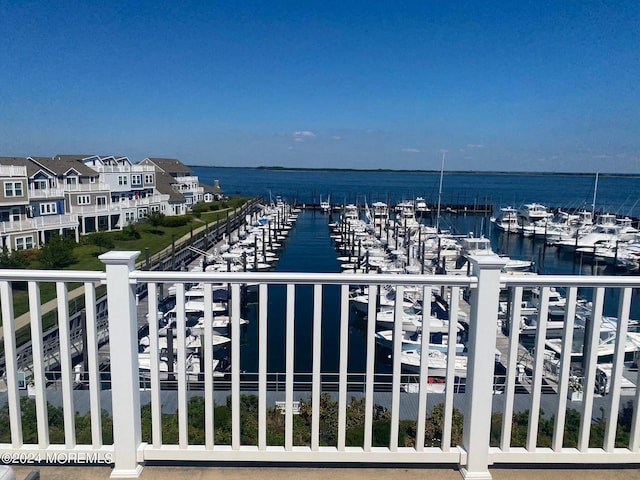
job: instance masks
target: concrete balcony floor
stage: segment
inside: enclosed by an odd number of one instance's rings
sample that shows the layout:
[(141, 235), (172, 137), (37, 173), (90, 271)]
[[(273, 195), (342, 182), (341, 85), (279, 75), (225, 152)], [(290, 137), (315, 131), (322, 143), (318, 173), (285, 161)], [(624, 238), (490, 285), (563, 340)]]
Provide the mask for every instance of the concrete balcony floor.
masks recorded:
[[(459, 472), (452, 467), (432, 468), (368, 467), (346, 467), (342, 468), (330, 467), (281, 467), (265, 466), (261, 467), (188, 465), (190, 466), (146, 466), (139, 478), (150, 480), (216, 480), (220, 479), (231, 480), (259, 479), (272, 480), (296, 480), (300, 479), (311, 480), (357, 480), (361, 479), (372, 480), (458, 480), (462, 478)], [(528, 469), (497, 468), (491, 469), (493, 480), (640, 480), (640, 468), (627, 468), (626, 466), (617, 468), (559, 469), (549, 467)], [(27, 466), (13, 466), (17, 480), (23, 480), (33, 469), (39, 469), (41, 480), (108, 480), (111, 472), (110, 467), (54, 466), (33, 467)]]

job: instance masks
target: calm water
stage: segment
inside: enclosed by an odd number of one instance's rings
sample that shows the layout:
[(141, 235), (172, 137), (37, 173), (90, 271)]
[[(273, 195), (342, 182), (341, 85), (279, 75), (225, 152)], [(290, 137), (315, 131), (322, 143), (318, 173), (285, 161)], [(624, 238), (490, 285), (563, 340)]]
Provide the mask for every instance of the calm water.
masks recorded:
[[(381, 200), (391, 202), (423, 196), (428, 201), (437, 201), (439, 174), (388, 172), (307, 172), (224, 168), (194, 168), (194, 172), (207, 184), (219, 179), (222, 188), (227, 194), (260, 195), (268, 197), (270, 193), (301, 202), (316, 202), (330, 194), (334, 203)], [(497, 207), (536, 201), (554, 206), (590, 208), (593, 201), (594, 178), (578, 176), (545, 176), (466, 174), (444, 174), (443, 202), (470, 201), (487, 199)], [(495, 250), (516, 258), (536, 261), (538, 271), (547, 274), (612, 274), (605, 266), (587, 263), (571, 254), (558, 252), (555, 248), (545, 246), (543, 242), (493, 231), (487, 215), (444, 215), (440, 224), (459, 233), (472, 232), (489, 236)], [(328, 217), (307, 210), (301, 213), (286, 243), (276, 271), (329, 272), (341, 271), (329, 236)], [(596, 204), (599, 210), (640, 216), (640, 210), (637, 205), (640, 192), (640, 179), (625, 177), (605, 177), (599, 179)], [(295, 319), (295, 363), (297, 372), (310, 372), (312, 357), (312, 287), (298, 286), (296, 290)], [(270, 286), (269, 293), (268, 371), (283, 372), (285, 359), (284, 344), (285, 335), (286, 293), (284, 286)], [(339, 308), (336, 300), (339, 296), (339, 287), (324, 286), (322, 337), (323, 345), (322, 371), (337, 371), (337, 354), (339, 347)], [(243, 343), (242, 370), (256, 372), (257, 321), (256, 304), (250, 304), (247, 314), (250, 321)], [(349, 338), (349, 371), (360, 372), (364, 369), (364, 332), (352, 321)], [(613, 295), (608, 295), (604, 313), (615, 316), (617, 302)], [(632, 317), (640, 317), (639, 301), (634, 294)], [(377, 366), (378, 371), (388, 370), (383, 362)], [(589, 291), (580, 293), (589, 298)]]
[[(412, 172), (335, 171), (297, 171), (206, 167), (194, 167), (193, 171), (204, 183), (211, 184), (218, 179), (222, 189), (228, 194), (261, 195), (267, 198), (271, 195), (280, 195), (289, 200), (295, 199), (300, 203), (316, 203), (330, 195), (332, 203), (385, 201), (391, 203), (422, 196), (430, 203), (437, 203), (440, 173)], [(536, 202), (555, 207), (592, 208), (596, 176), (560, 175), (530, 175), (444, 172), (442, 202), (449, 203), (468, 203), (488, 201), (498, 207), (510, 205), (517, 207), (524, 203)], [(595, 208), (602, 211), (640, 217), (640, 178), (599, 176)]]

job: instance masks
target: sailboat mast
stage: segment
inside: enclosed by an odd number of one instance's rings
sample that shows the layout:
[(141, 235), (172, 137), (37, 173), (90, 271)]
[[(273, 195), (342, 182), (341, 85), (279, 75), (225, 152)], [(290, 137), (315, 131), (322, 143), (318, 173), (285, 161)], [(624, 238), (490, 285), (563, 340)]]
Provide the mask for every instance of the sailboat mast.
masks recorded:
[(441, 209), (442, 187), (443, 182), (444, 162), (445, 158), (446, 150), (442, 150), (442, 155), (441, 168), (439, 186), (439, 190), (437, 210), (436, 229), (438, 233), (439, 231), (440, 215)]
[(597, 194), (598, 182), (599, 172), (596, 172), (593, 200), (592, 207), (592, 214), (595, 219), (596, 209), (596, 198)]

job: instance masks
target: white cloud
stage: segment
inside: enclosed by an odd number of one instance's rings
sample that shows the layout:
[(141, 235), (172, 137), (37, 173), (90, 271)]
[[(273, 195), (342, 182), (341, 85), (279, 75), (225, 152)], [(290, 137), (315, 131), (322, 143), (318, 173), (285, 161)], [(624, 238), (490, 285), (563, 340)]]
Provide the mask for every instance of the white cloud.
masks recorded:
[(334, 140), (341, 140), (342, 138), (341, 136), (335, 135), (331, 137)]
[(302, 142), (306, 140), (315, 139), (317, 136), (314, 132), (310, 131), (296, 131), (292, 134), (295, 142)]
[(484, 148), (484, 145), (482, 144), (468, 144), (467, 143), (466, 148), (471, 149), (477, 149)]
[(415, 148), (402, 148), (401, 151), (407, 153), (420, 153), (420, 150)]

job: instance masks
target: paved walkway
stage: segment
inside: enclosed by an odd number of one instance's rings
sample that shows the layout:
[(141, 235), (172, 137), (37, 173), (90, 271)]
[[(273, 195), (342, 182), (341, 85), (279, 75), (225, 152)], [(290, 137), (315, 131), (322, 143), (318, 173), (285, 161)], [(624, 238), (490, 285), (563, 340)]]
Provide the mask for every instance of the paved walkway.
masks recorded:
[[(261, 467), (227, 466), (223, 467), (213, 466), (146, 466), (139, 478), (150, 480), (244, 480), (248, 479), (275, 480), (329, 480), (461, 480), (461, 475), (456, 469), (449, 467), (423, 469), (419, 468), (360, 467), (328, 468), (311, 466), (307, 468), (293, 467), (279, 467), (265, 466)], [(582, 469), (519, 469), (493, 468), (491, 472), (493, 480), (640, 480), (640, 469), (634, 468), (602, 469), (598, 468)], [(40, 467), (40, 476), (41, 480), (108, 480), (111, 470), (107, 467)], [(28, 467), (14, 467), (17, 480), (23, 480), (33, 469)]]

